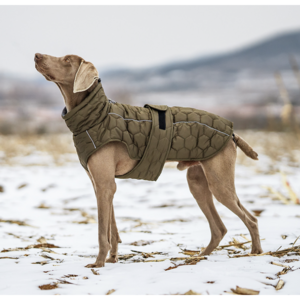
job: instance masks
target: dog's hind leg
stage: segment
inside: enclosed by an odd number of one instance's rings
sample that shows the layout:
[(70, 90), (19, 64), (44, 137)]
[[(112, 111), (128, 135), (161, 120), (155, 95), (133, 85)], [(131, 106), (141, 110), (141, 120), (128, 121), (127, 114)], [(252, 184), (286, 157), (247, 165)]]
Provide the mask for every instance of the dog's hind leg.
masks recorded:
[(111, 227), (111, 247), (110, 254), (109, 258), (106, 259), (106, 262), (112, 263), (116, 263), (118, 260), (118, 243), (120, 243), (122, 242), (119, 236), (116, 222), (114, 213), (114, 209), (112, 205)]
[(208, 255), (217, 247), (224, 236), (226, 234), (227, 230), (220, 217), (214, 205), (211, 191), (209, 189), (208, 183), (205, 175), (200, 164), (189, 168), (187, 172), (187, 179), (189, 186), (191, 192), (207, 219), (208, 220), (211, 232), (211, 240), (209, 244), (206, 248), (200, 255)]
[(208, 182), (209, 188), (218, 201), (224, 205), (239, 217), (244, 222), (250, 233), (252, 241), (252, 254), (259, 254), (263, 252), (261, 246), (258, 228), (257, 219), (246, 210), (242, 205), (236, 193), (234, 182), (235, 165), (236, 155), (236, 149), (233, 141), (230, 141), (223, 151), (214, 157), (208, 160), (202, 162), (203, 167)]

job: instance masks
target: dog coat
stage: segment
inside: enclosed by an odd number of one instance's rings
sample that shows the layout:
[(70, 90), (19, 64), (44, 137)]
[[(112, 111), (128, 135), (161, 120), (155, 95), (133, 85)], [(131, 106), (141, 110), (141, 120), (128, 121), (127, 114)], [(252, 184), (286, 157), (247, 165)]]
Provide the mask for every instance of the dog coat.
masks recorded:
[(147, 105), (140, 107), (117, 103), (108, 99), (105, 94), (101, 83), (98, 83), (97, 87), (77, 106), (69, 112), (64, 108), (62, 116), (73, 135), (74, 144), (81, 164), (88, 172), (87, 163), (90, 156), (107, 143), (117, 141), (124, 143), (127, 147), (130, 158), (134, 160), (139, 160), (138, 164), (128, 173), (116, 176), (116, 178), (129, 178), (156, 181), (161, 173), (166, 160), (171, 161), (199, 161), (208, 159), (220, 152), (231, 138), (233, 131), (233, 123), (212, 113), (192, 108), (180, 107), (169, 107), (165, 105)]

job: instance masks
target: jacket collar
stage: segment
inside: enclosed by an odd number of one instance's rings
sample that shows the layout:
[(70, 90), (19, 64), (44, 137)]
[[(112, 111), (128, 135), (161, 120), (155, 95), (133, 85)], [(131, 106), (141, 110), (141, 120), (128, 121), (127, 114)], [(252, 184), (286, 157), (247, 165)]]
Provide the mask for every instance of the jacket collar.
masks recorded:
[(63, 108), (61, 115), (64, 120), (66, 120), (73, 116), (74, 115), (91, 101), (98, 92), (102, 87), (102, 85), (100, 81), (98, 84), (92, 92), (77, 106), (69, 112), (68, 112), (66, 107)]

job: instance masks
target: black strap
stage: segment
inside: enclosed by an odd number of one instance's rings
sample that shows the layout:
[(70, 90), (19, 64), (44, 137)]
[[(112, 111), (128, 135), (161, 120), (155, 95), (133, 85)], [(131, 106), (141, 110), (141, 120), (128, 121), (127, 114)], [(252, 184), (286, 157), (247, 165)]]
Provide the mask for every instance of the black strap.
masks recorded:
[(237, 142), (235, 136), (234, 132), (233, 134), (232, 132), (232, 138), (237, 148)]
[(166, 130), (166, 120), (165, 111), (158, 111), (159, 117), (159, 129)]

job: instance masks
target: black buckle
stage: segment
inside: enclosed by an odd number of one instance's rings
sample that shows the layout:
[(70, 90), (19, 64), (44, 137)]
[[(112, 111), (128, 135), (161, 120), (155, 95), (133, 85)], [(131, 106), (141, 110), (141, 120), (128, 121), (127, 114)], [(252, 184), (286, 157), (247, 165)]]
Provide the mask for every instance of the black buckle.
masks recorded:
[(68, 113), (66, 107), (64, 107), (62, 111), (61, 116), (63, 117)]

